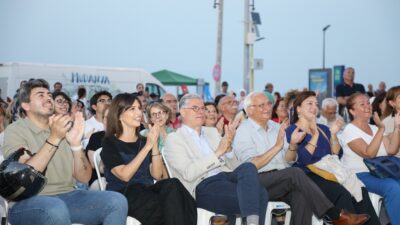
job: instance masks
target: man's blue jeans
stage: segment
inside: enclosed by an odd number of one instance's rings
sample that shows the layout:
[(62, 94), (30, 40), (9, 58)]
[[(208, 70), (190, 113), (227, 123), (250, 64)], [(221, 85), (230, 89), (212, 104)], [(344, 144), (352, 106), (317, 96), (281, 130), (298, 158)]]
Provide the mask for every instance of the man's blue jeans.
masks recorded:
[(197, 206), (211, 211), (220, 214), (228, 215), (231, 224), (234, 224), (235, 220), (235, 215), (241, 215), (241, 217), (246, 217), (250, 215), (259, 215), (259, 224), (263, 225), (265, 221), (266, 210), (268, 202), (268, 195), (266, 189), (260, 183), (256, 167), (251, 163), (243, 163), (232, 172), (223, 172), (205, 179), (196, 187), (196, 198)]
[(120, 193), (108, 191), (96, 191), (77, 190), (70, 192), (53, 196), (35, 196), (25, 200), (15, 203), (9, 211), (9, 222), (13, 225), (71, 225), (71, 223), (79, 223), (87, 225), (96, 225), (100, 224), (107, 225), (122, 225), (126, 224), (128, 206), (126, 198)]
[(368, 191), (379, 195), (383, 197), (385, 206), (392, 225), (400, 225), (400, 216), (399, 212), (400, 206), (400, 180), (397, 180), (389, 178), (378, 178), (372, 175), (368, 172), (363, 172), (361, 173), (357, 173), (358, 178), (364, 183)]

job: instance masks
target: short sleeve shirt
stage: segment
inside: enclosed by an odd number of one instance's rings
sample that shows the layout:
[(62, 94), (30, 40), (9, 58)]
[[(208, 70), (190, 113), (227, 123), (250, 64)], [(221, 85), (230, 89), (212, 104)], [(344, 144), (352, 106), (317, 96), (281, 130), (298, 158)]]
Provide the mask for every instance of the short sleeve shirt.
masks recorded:
[(101, 153), (101, 157), (104, 165), (104, 174), (107, 181), (107, 190), (119, 191), (124, 190), (127, 186), (132, 184), (139, 183), (149, 186), (153, 184), (153, 179), (150, 173), (149, 167), (151, 162), (151, 150), (144, 160), (137, 171), (130, 180), (129, 182), (125, 182), (116, 177), (111, 171), (115, 167), (128, 164), (135, 158), (141, 149), (145, 146), (146, 142), (146, 137), (139, 137), (136, 142), (129, 143), (122, 141), (112, 135), (111, 137), (105, 137), (103, 141), (103, 148)]
[[(43, 190), (40, 193), (40, 195), (55, 195), (73, 191), (75, 183), (73, 179), (73, 156), (69, 145), (65, 139), (63, 139), (60, 144), (54, 155), (49, 162), (45, 174), (47, 178), (47, 183)], [(45, 143), (46, 139), (50, 136), (50, 128), (44, 129), (37, 126), (28, 118), (21, 119), (9, 125), (5, 131), (4, 145), (2, 150), (5, 156), (6, 157), (22, 147), (24, 147), (32, 153), (37, 153)]]
[(336, 96), (339, 97), (344, 97), (349, 96), (357, 92), (361, 92), (361, 93), (365, 94), (365, 89), (363, 85), (362, 84), (354, 83), (353, 86), (351, 86), (345, 83), (343, 83), (336, 86)]
[[(359, 138), (363, 140), (368, 144), (370, 144), (373, 138), (377, 134), (378, 128), (374, 125), (369, 125), (373, 132), (372, 136), (366, 133), (354, 125), (350, 123), (345, 128), (342, 133), (338, 135), (340, 142), (344, 152), (343, 154), (342, 161), (344, 166), (349, 169), (353, 169), (356, 173), (361, 172), (370, 172), (366, 166), (363, 161), (363, 158), (353, 151), (348, 145), (348, 143)], [(386, 150), (382, 142), (378, 151), (377, 156), (386, 156), (387, 154)]]

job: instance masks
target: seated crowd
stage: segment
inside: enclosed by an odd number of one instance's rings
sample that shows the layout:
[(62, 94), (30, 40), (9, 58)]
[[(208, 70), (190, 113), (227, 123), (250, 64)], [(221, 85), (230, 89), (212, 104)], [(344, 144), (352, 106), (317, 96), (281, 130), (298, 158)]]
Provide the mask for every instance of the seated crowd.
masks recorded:
[[(291, 90), (281, 98), (279, 93), (272, 94), (273, 87), (270, 82), (263, 92), (240, 93), (238, 100), (234, 95), (227, 93), (227, 88), (211, 102), (205, 102), (196, 94), (186, 94), (178, 100), (173, 94), (167, 93), (159, 99), (151, 99), (144, 92), (144, 84), (138, 84), (135, 93), (121, 93), (113, 96), (107, 91), (98, 92), (87, 102), (84, 94), (71, 98), (60, 89), (52, 93), (46, 80), (34, 79), (23, 84), (17, 94), (19, 118), (13, 121), (11, 102), (0, 106), (0, 147), (5, 158), (23, 147), (33, 154), (20, 156), (19, 162), (30, 166), (48, 179), (40, 194), (20, 201), (11, 202), (8, 212), (8, 220), (11, 225), (30, 224), (37, 225), (58, 224), (126, 224), (128, 215), (145, 225), (196, 225), (198, 207), (219, 214), (226, 215), (231, 225), (240, 217), (246, 225), (265, 225), (266, 211), (269, 201), (283, 201), (291, 207), (291, 225), (311, 225), (313, 215), (327, 223), (337, 225), (381, 225), (368, 193), (374, 193), (381, 196), (391, 224), (400, 225), (400, 180), (389, 178), (377, 178), (370, 173), (363, 160), (386, 155), (400, 156), (400, 86), (396, 86), (371, 98), (360, 91), (339, 99), (329, 98), (323, 99), (320, 111), (316, 92)], [(315, 172), (315, 166), (328, 158), (340, 159), (340, 166), (350, 174), (344, 183), (341, 179), (328, 179)], [(106, 182), (106, 191), (99, 191), (95, 166), (94, 154), (99, 148), (102, 162), (100, 168)], [(346, 113), (339, 115), (339, 109)], [(344, 74), (350, 77), (349, 70)]]

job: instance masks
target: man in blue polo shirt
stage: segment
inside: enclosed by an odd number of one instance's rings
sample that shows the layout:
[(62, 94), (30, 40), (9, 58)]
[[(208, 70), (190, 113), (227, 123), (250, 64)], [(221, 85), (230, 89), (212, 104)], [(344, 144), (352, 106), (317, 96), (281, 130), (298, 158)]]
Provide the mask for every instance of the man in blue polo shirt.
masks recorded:
[(343, 116), (343, 110), (345, 107), (347, 100), (348, 97), (354, 93), (359, 92), (366, 94), (365, 93), (365, 89), (363, 85), (362, 84), (354, 83), (355, 72), (354, 68), (351, 67), (347, 67), (344, 72), (343, 74), (343, 78), (344, 82), (336, 86), (336, 94), (337, 100), (339, 104), (339, 111), (342, 116)]

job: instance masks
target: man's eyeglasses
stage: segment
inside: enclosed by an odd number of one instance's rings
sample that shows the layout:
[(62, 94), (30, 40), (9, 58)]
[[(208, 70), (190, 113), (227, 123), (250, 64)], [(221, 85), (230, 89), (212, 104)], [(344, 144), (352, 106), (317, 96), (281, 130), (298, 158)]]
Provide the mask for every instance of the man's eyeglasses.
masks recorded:
[(203, 112), (207, 109), (203, 106), (202, 107), (196, 106), (191, 106), (193, 107), (182, 108), (185, 109), (190, 109), (194, 111), (195, 112)]
[(272, 106), (272, 103), (270, 102), (266, 103), (264, 103), (256, 105), (251, 105), (248, 107), (256, 107), (260, 109), (263, 109), (267, 107), (268, 106)]
[(96, 102), (101, 103), (109, 103), (109, 104), (113, 101), (110, 99), (100, 99)]
[(151, 118), (157, 118), (163, 116), (167, 115), (166, 114), (166, 112), (164, 111), (158, 111), (160, 112), (155, 112), (150, 114), (151, 116)]

